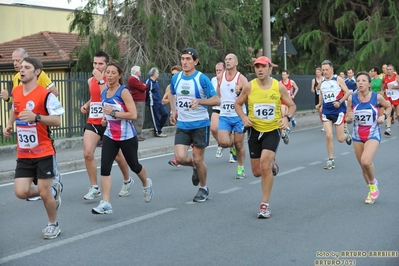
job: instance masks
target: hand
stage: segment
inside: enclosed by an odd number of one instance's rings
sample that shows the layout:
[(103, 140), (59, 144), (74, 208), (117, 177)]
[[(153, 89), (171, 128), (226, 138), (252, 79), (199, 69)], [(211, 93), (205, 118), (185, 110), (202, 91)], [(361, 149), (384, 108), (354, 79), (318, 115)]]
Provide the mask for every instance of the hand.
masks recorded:
[(315, 91), (312, 87), (311, 92), (314, 93), (315, 93)]
[(279, 126), (280, 129), (285, 129), (283, 130), (287, 129), (288, 125), (288, 118), (286, 117), (282, 117), (284, 118), (280, 118), (278, 121), (278, 123), (280, 124), (280, 128)]
[(198, 105), (199, 107), (199, 101), (198, 99), (195, 99), (191, 100), (190, 104), (190, 108), (194, 110), (197, 109)]
[(391, 89), (392, 89), (394, 85), (392, 84), (388, 84), (388, 88)]
[(8, 138), (12, 135), (10, 133), (12, 130), (12, 126), (11, 125), (7, 125), (6, 129), (5, 127), (4, 135), (7, 139)]
[(251, 127), (252, 125), (253, 120), (247, 116), (246, 116), (242, 119), (244, 126), (245, 127)]
[(378, 125), (379, 124), (383, 124), (385, 120), (385, 115), (381, 115), (383, 116), (379, 116), (377, 120)]
[(0, 96), (3, 100), (8, 100), (9, 98), (9, 94), (8, 90), (5, 89), (1, 91)]
[(105, 117), (103, 117), (101, 121), (101, 124), (104, 128), (107, 124), (107, 121)]
[(242, 87), (236, 84), (235, 87), (235, 91), (238, 96), (241, 92), (242, 90)]
[(353, 112), (348, 112), (346, 115), (346, 121), (348, 124), (352, 123), (354, 116)]
[(108, 105), (105, 105), (103, 108), (103, 113), (107, 115), (111, 115), (109, 114), (114, 110), (112, 106)]
[(80, 110), (82, 114), (86, 114), (87, 112), (87, 107), (85, 103), (83, 106), (82, 104), (82, 108), (81, 106)]
[(295, 95), (293, 95), (292, 94), (291, 99), (294, 99), (295, 97)]
[(177, 114), (176, 109), (174, 112), (173, 110), (170, 116), (170, 122), (174, 127), (176, 124)]
[(35, 122), (36, 114), (31, 111), (32, 110), (24, 109), (18, 116), (21, 121), (26, 122)]
[(340, 106), (340, 102), (339, 101), (335, 101), (334, 100), (333, 105), (335, 108), (339, 108)]
[(92, 73), (94, 78), (98, 81), (97, 82), (104, 79), (104, 73), (103, 73), (96, 69), (94, 69)]

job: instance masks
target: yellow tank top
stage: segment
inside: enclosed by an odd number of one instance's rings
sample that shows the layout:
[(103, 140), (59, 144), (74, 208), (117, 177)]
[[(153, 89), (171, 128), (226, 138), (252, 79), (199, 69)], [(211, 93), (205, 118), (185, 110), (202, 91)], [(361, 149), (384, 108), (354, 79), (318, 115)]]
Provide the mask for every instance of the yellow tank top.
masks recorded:
[(281, 111), (280, 107), (281, 103), (281, 97), (279, 89), (279, 83), (276, 79), (272, 79), (272, 84), (270, 88), (266, 90), (260, 88), (257, 82), (257, 79), (253, 79), (251, 82), (251, 91), (248, 97), (248, 116), (253, 120), (252, 127), (256, 130), (260, 132), (269, 132), (275, 130), (279, 128), (279, 123), (277, 122), (281, 117)]

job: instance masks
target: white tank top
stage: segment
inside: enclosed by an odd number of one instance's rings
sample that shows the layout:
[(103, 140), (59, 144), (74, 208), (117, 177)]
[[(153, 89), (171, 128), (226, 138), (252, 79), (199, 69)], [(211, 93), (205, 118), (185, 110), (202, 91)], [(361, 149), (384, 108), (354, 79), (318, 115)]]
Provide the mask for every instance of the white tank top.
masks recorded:
[(199, 71), (193, 79), (187, 80), (181, 78), (183, 72), (180, 72), (177, 78), (176, 83), (176, 108), (178, 115), (178, 120), (182, 122), (191, 122), (201, 120), (209, 119), (208, 106), (199, 105), (195, 110), (190, 107), (191, 100), (198, 99), (205, 99), (207, 98), (202, 87), (200, 83), (200, 77), (201, 73)]
[[(233, 79), (231, 81), (227, 81), (226, 76), (226, 70), (222, 75), (222, 80), (219, 88), (220, 92), (220, 99), (221, 103), (220, 108), (220, 116), (232, 117), (237, 116), (238, 116), (234, 108), (234, 104), (238, 96), (236, 92), (236, 87), (238, 83), (239, 77), (241, 76), (240, 72), (237, 72)], [(246, 109), (244, 104), (243, 107), (244, 113), (246, 113)]]

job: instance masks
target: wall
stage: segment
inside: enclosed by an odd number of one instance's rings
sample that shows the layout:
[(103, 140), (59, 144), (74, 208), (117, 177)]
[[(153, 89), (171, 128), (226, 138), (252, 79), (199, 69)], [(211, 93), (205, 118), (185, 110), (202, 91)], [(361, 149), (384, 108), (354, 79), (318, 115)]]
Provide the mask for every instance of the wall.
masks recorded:
[(73, 10), (53, 8), (14, 5), (0, 4), (0, 24), (2, 28), (0, 36), (0, 43), (6, 42), (43, 31), (63, 32), (65, 33), (69, 32), (69, 25), (72, 20), (68, 20), (68, 16), (72, 13)]

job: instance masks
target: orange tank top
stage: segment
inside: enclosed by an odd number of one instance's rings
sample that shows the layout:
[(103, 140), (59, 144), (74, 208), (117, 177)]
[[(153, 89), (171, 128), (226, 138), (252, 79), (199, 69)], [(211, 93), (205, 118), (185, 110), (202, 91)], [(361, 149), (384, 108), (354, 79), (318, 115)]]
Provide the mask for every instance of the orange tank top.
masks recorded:
[(40, 158), (53, 155), (55, 154), (55, 150), (53, 146), (53, 141), (51, 138), (51, 131), (49, 127), (42, 123), (38, 122), (24, 122), (19, 119), (19, 113), (25, 109), (31, 110), (33, 113), (41, 115), (48, 115), (46, 107), (47, 98), (50, 93), (47, 89), (39, 85), (27, 95), (23, 95), (23, 86), (21, 85), (13, 89), (12, 93), (13, 99), (14, 112), (16, 121), (17, 143), (17, 158)]

